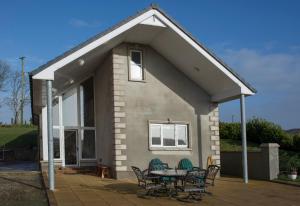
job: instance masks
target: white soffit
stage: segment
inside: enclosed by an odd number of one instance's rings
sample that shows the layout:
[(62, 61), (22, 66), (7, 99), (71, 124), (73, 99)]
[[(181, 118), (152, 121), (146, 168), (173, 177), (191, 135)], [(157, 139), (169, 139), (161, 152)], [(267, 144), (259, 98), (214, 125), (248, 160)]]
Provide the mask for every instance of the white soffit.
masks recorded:
[[(206, 59), (210, 62), (226, 76), (232, 80), (240, 89), (240, 94), (252, 95), (255, 93), (248, 87), (230, 71), (221, 63), (203, 48), (194, 40), (189, 36), (180, 28), (176, 25), (163, 14), (159, 11), (155, 9), (150, 10), (145, 12), (136, 17), (97, 39), (68, 55), (54, 63), (50, 65), (32, 77), (33, 79), (54, 80), (54, 72), (98, 47), (108, 42), (139, 24), (144, 25), (149, 25), (159, 27), (166, 27), (171, 30), (177, 34), (186, 42)], [(215, 100), (219, 99), (219, 96), (215, 96)]]
[(153, 15), (153, 16), (150, 17), (140, 23), (141, 24), (155, 26), (162, 27), (166, 27), (165, 24), (160, 21), (157, 17)]

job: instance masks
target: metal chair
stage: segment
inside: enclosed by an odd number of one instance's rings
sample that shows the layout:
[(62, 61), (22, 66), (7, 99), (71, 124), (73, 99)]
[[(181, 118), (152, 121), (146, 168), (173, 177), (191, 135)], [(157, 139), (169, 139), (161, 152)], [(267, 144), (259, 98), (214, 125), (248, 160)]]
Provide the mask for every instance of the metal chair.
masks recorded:
[(178, 186), (178, 189), (180, 189), (184, 192), (189, 194), (185, 197), (178, 200), (187, 200), (187, 201), (192, 199), (193, 200), (201, 200), (203, 192), (204, 193), (205, 193), (205, 189), (206, 175), (207, 174), (206, 170), (200, 169), (196, 171), (188, 171), (187, 175), (185, 176), (184, 181), (182, 186)]
[(214, 183), (216, 176), (218, 173), (220, 169), (220, 166), (216, 165), (209, 165), (207, 169), (206, 182), (206, 186), (214, 186)]
[[(149, 164), (148, 173), (149, 176), (153, 176), (149, 173), (151, 173), (151, 171), (155, 171), (162, 170), (171, 169), (168, 164), (169, 163), (163, 163), (160, 159), (156, 158), (154, 159), (152, 159)], [(166, 187), (166, 184), (169, 184), (174, 182), (175, 180), (174, 178), (166, 177), (161, 177), (160, 179), (165, 185)]]
[(160, 166), (164, 169), (170, 169), (167, 163), (163, 163), (160, 159), (156, 158), (152, 159), (149, 163), (149, 167), (148, 165), (149, 172), (152, 171), (151, 169), (157, 165), (162, 165)]
[(131, 167), (135, 174), (137, 178), (138, 182), (138, 186), (142, 188), (146, 191), (146, 194), (144, 195), (156, 195), (156, 191), (157, 191), (162, 188), (163, 185), (160, 183), (159, 178), (159, 177), (152, 176), (148, 176), (146, 175), (147, 171), (141, 171), (138, 167), (132, 166)]
[(197, 167), (194, 167), (192, 163), (189, 159), (185, 158), (183, 159), (181, 159), (178, 164), (178, 169), (186, 170), (189, 171), (198, 170), (201, 168)]

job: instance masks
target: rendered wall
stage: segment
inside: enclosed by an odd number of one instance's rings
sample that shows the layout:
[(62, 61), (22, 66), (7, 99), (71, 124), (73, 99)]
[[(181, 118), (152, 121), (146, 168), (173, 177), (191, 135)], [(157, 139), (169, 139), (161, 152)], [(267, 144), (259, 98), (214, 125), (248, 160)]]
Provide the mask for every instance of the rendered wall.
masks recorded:
[[(212, 155), (220, 163), (219, 157), (218, 120), (218, 105), (211, 104), (210, 98), (201, 88), (188, 78), (157, 52), (150, 47), (141, 45), (122, 44), (113, 49), (113, 61), (115, 76), (121, 84), (121, 86), (114, 85), (115, 89), (121, 89), (123, 93), (121, 101), (115, 102), (115, 109), (122, 112), (122, 117), (117, 120), (121, 123), (114, 127), (116, 132), (126, 137), (116, 143), (119, 149), (115, 162), (118, 166), (117, 170), (118, 178), (127, 177), (132, 175), (130, 166), (134, 165), (143, 169), (147, 168), (150, 160), (157, 157), (166, 162), (172, 167), (176, 166), (181, 158), (189, 158), (195, 166), (206, 167), (207, 156)], [(171, 149), (153, 150), (149, 148), (149, 131), (148, 126), (149, 120), (167, 121), (169, 119), (172, 121), (182, 121), (191, 123), (190, 132), (191, 147), (185, 150)], [(143, 50), (143, 58), (145, 74), (145, 81), (141, 82), (128, 81), (128, 55), (130, 49), (138, 49)]]
[(113, 103), (112, 94), (112, 57), (110, 53), (102, 64), (95, 72), (95, 99), (96, 121), (96, 136), (97, 152), (97, 156), (98, 160), (102, 158), (102, 163), (113, 167), (113, 153), (112, 149), (113, 145), (113, 130), (112, 123), (113, 125), (112, 114)]

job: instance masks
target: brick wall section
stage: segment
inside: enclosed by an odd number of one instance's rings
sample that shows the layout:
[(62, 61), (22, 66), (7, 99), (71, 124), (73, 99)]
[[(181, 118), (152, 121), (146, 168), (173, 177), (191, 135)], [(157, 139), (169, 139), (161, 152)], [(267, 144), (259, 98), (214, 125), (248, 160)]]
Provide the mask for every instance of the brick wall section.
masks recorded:
[(114, 159), (114, 164), (116, 175), (117, 176), (119, 172), (128, 171), (126, 164), (127, 156), (126, 151), (127, 147), (126, 142), (126, 116), (125, 107), (126, 103), (125, 99), (126, 97), (125, 92), (125, 88), (124, 86), (126, 81), (127, 75), (126, 69), (127, 61), (126, 56), (122, 55), (123, 50), (117, 47), (113, 49), (113, 105), (113, 116), (114, 120), (113, 127), (114, 145), (113, 149)]
[(213, 161), (214, 159), (215, 164), (220, 165), (220, 146), (219, 127), (219, 111), (218, 104), (211, 104), (210, 107), (209, 122), (209, 127), (211, 144), (212, 156)]

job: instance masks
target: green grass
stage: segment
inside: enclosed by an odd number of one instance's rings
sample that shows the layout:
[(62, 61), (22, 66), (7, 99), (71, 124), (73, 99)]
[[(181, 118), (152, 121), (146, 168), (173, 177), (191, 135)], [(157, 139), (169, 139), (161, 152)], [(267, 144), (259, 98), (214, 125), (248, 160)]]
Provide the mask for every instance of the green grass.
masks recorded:
[(284, 174), (278, 176), (278, 180), (281, 181), (289, 183), (291, 183), (295, 184), (300, 185), (300, 177), (298, 176), (296, 180), (293, 180), (289, 179), (287, 175), (282, 175)]
[[(223, 151), (242, 151), (242, 142), (237, 140), (227, 139), (221, 139), (220, 142), (220, 150)], [(247, 142), (247, 147), (248, 151), (260, 151), (260, 148), (258, 144), (250, 142)]]
[(6, 148), (29, 148), (36, 147), (37, 145), (37, 128), (35, 127), (27, 127), (14, 126), (10, 127), (0, 127), (0, 147), (2, 147), (5, 145)]

